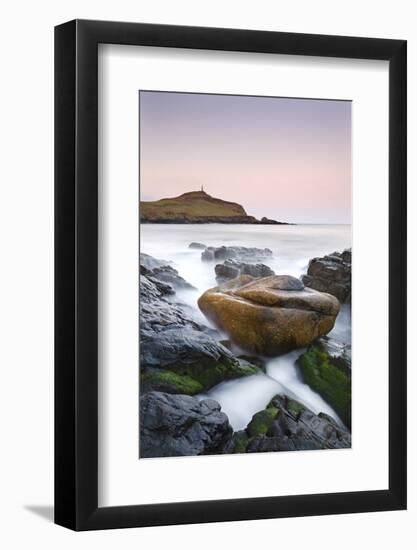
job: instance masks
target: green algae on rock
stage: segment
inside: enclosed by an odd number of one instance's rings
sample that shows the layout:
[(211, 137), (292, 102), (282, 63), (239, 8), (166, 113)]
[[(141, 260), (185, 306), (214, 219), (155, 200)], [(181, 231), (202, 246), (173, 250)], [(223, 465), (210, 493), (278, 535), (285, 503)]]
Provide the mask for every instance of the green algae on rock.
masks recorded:
[(250, 437), (258, 435), (262, 435), (266, 434), (272, 422), (278, 414), (279, 411), (276, 407), (270, 406), (265, 409), (254, 414), (251, 420), (246, 429), (247, 432)]
[(235, 379), (258, 374), (262, 372), (261, 368), (246, 361), (237, 359), (235, 363), (214, 363), (204, 364), (204, 362), (188, 364), (186, 362), (170, 365), (165, 368), (144, 368), (141, 372), (140, 382), (141, 394), (150, 391), (158, 391), (190, 395), (195, 395), (203, 392), (224, 381)]
[(315, 391), (320, 394), (327, 403), (332, 406), (343, 422), (346, 426), (351, 427), (351, 378), (349, 369), (343, 369), (337, 361), (334, 361), (330, 355), (319, 342), (311, 346), (298, 358), (297, 363), (304, 381)]

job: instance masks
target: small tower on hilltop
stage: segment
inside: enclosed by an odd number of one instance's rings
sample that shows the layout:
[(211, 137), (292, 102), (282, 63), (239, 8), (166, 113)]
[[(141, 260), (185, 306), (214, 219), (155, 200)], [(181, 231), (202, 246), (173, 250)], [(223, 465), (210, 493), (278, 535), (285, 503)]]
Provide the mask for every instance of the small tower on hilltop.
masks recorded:
[(201, 188), (201, 192), (204, 192), (204, 189), (202, 184)]

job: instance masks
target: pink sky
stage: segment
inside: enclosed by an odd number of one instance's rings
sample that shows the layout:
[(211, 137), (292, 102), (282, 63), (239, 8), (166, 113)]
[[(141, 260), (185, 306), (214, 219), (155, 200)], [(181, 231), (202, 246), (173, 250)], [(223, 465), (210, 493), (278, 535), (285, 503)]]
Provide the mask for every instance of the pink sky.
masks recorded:
[(351, 223), (351, 101), (316, 100), (154, 92), (140, 92), (140, 188), (141, 200), (155, 200), (198, 189), (202, 186), (210, 195), (242, 204), (249, 215), (299, 223)]

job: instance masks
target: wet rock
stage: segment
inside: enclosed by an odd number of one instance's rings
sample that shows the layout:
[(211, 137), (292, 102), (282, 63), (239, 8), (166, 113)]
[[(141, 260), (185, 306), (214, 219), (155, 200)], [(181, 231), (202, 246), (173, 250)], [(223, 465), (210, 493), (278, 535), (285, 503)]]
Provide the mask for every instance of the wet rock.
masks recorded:
[(216, 330), (210, 328), (195, 320), (191, 308), (177, 301), (173, 288), (143, 273), (140, 278), (140, 359), (141, 381), (140, 388), (142, 393), (154, 389), (183, 393), (189, 388), (190, 393), (197, 393), (208, 389), (222, 381), (253, 374), (260, 372), (260, 368), (238, 359), (225, 347), (219, 343), (220, 337)]
[(346, 448), (351, 448), (351, 437), (349, 432), (338, 425), (334, 419), (323, 413), (315, 414), (300, 403), (284, 395), (277, 395), (271, 401), (265, 410), (256, 413), (246, 429), (246, 434), (248, 438), (245, 448), (246, 452), (264, 452)]
[(169, 393), (180, 394), (195, 395), (203, 393), (219, 383), (230, 380), (262, 373), (265, 369), (265, 366), (238, 358), (233, 362), (228, 363), (217, 361), (207, 362), (207, 357), (205, 357), (199, 362), (183, 362), (167, 365), (163, 368), (144, 366), (141, 365), (140, 382), (140, 392), (145, 393), (149, 391), (161, 391)]
[(145, 268), (149, 270), (153, 270), (154, 268), (161, 267), (170, 263), (169, 261), (155, 258), (152, 256), (145, 253), (140, 253), (140, 257), (139, 260), (140, 266)]
[(194, 378), (191, 376), (177, 373), (169, 370), (156, 368), (143, 368), (140, 377), (140, 392), (143, 394), (152, 391), (156, 391), (174, 394), (196, 395), (203, 392), (204, 386)]
[(299, 369), (304, 382), (320, 395), (335, 411), (339, 416), (345, 425), (350, 428), (351, 424), (351, 371), (349, 365), (342, 356), (333, 356), (329, 354), (328, 349), (325, 344), (320, 341), (309, 347), (298, 359), (296, 363)]
[[(266, 217), (262, 217), (260, 221), (261, 224), (268, 225), (277, 225), (277, 224), (281, 225), (282, 223), (276, 221), (268, 218)], [(285, 225), (295, 225), (293, 224), (288, 224), (288, 223)]]
[(249, 438), (245, 430), (241, 430), (243, 431), (234, 432), (230, 440), (226, 444), (223, 449), (222, 454), (238, 454), (245, 453), (249, 442)]
[(203, 261), (211, 261), (233, 259), (243, 261), (241, 260), (255, 262), (272, 256), (272, 251), (267, 248), (262, 249), (255, 247), (251, 248), (236, 246), (222, 246), (220, 247), (207, 247), (202, 253), (201, 257)]
[(350, 374), (351, 366), (351, 345), (344, 343), (338, 341), (328, 336), (324, 336), (326, 337), (321, 338), (319, 342), (323, 349), (328, 353), (332, 360), (339, 368), (345, 371)]
[(342, 303), (351, 303), (351, 249), (341, 252), (343, 253), (335, 252), (327, 256), (312, 259), (309, 263), (307, 274), (303, 276), (303, 281), (306, 286), (322, 292), (326, 292), (333, 295)]
[(295, 291), (300, 291), (304, 290), (304, 286), (302, 282), (298, 279), (292, 276), (286, 275), (281, 275), (276, 277), (268, 283), (268, 288), (272, 290)]
[(266, 265), (261, 263), (254, 264), (241, 262), (234, 260), (226, 260), (221, 264), (217, 264), (215, 267), (216, 279), (221, 282), (235, 278), (241, 275), (249, 275), (256, 278), (271, 276), (275, 274), (273, 270)]
[(271, 406), (263, 410), (256, 413), (252, 418), (246, 429), (246, 431), (249, 436), (264, 435), (267, 433), (273, 421), (278, 415), (279, 411), (276, 407)]
[(205, 326), (195, 321), (187, 310), (187, 307), (165, 298), (153, 282), (141, 277), (141, 295), (146, 297), (141, 300), (140, 311), (140, 358), (142, 367), (177, 368), (181, 365), (191, 368), (192, 365), (201, 365), (207, 368), (216, 364), (232, 365), (238, 362), (231, 353), (231, 352), (215, 341), (212, 330)]
[(141, 303), (149, 303), (154, 300), (157, 300), (165, 296), (175, 295), (174, 289), (171, 286), (151, 277), (145, 276), (145, 268), (141, 268), (140, 270), (142, 275), (140, 279), (140, 297)]
[(248, 352), (268, 356), (275, 356), (307, 345), (327, 333), (333, 328), (340, 306), (335, 297), (304, 287), (298, 279), (288, 276), (273, 276), (256, 279), (245, 274), (207, 291), (199, 298), (198, 304), (202, 312), (219, 328), (226, 333), (235, 344)]
[(172, 288), (190, 290), (195, 288), (179, 275), (178, 271), (163, 261), (156, 259), (151, 256), (141, 253), (140, 256), (140, 274), (145, 275), (151, 280), (157, 283), (164, 283)]
[(191, 290), (195, 288), (183, 278), (179, 274), (177, 270), (167, 264), (166, 266), (155, 268), (152, 272), (152, 276), (160, 281), (164, 282), (178, 289)]
[(189, 247), (190, 249), (203, 250), (207, 248), (205, 244), (197, 242), (193, 242), (189, 244)]
[(267, 360), (263, 357), (251, 355), (241, 354), (238, 357), (241, 363), (244, 361), (248, 363), (253, 366), (253, 365), (258, 367), (262, 372), (266, 373), (267, 364)]
[(232, 437), (232, 430), (227, 417), (221, 410), (220, 404), (213, 400), (202, 400), (184, 395), (174, 395), (158, 392), (148, 392), (140, 398), (140, 454), (141, 458), (152, 457), (185, 456), (220, 453)]

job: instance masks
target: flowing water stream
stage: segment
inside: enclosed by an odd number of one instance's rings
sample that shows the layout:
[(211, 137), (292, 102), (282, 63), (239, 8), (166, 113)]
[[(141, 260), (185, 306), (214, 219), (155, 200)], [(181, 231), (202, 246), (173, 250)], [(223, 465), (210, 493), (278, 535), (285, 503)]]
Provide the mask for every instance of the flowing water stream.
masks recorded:
[[(169, 261), (187, 281), (194, 286), (197, 290), (177, 292), (178, 298), (192, 307), (192, 311), (198, 320), (210, 324), (197, 307), (197, 299), (206, 290), (216, 285), (214, 262), (202, 262), (201, 257), (201, 250), (193, 250), (188, 247), (191, 242), (201, 242), (208, 246), (240, 246), (264, 248), (270, 248), (274, 256), (262, 262), (268, 265), (278, 274), (286, 274), (298, 277), (306, 272), (309, 260), (314, 257), (326, 255), (334, 251), (341, 251), (351, 246), (351, 225), (320, 225), (264, 226), (212, 224), (194, 225), (171, 225), (143, 224), (140, 233), (141, 251), (157, 258)], [(266, 373), (221, 383), (200, 397), (211, 397), (219, 402), (235, 430), (244, 429), (255, 412), (264, 409), (272, 397), (278, 393), (284, 393), (302, 403), (316, 413), (325, 412), (341, 423), (333, 409), (316, 393), (303, 383), (294, 363), (303, 351), (302, 349), (266, 361)], [(350, 308), (343, 306), (338, 316), (335, 327), (329, 335), (340, 342), (347, 344), (351, 344), (351, 329)]]

